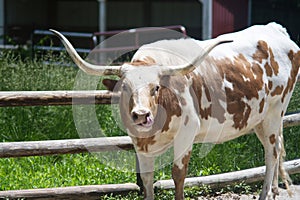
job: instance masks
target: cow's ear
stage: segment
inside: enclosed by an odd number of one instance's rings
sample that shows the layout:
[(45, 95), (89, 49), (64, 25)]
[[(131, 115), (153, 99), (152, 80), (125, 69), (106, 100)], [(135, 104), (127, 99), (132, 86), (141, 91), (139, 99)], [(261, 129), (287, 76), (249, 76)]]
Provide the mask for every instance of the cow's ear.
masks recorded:
[(110, 91), (114, 91), (114, 89), (118, 81), (118, 80), (107, 79), (103, 79), (102, 82), (105, 87)]

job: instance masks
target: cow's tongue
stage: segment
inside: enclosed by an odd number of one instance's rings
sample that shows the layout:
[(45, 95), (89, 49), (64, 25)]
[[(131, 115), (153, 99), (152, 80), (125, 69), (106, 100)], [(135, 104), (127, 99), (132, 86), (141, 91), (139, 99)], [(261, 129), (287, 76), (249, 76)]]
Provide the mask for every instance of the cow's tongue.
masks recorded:
[(147, 118), (146, 116), (146, 121), (142, 123), (143, 126), (148, 127), (152, 126), (153, 125), (153, 121), (151, 117), (149, 115)]

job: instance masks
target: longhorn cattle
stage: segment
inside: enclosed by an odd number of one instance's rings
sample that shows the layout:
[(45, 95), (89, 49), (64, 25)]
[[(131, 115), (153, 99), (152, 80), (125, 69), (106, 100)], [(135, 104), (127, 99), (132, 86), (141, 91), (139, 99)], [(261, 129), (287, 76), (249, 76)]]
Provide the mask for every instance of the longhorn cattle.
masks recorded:
[(117, 88), (120, 93), (120, 111), (122, 120), (128, 134), (132, 140), (140, 162), (141, 177), (143, 182), (145, 199), (154, 199), (153, 184), (154, 158), (172, 146), (174, 150), (174, 158), (172, 174), (175, 185), (175, 199), (184, 199), (184, 181), (187, 171), (193, 143), (222, 143), (248, 133), (253, 129), (263, 145), (265, 154), (266, 173), (260, 199), (274, 199), (278, 192), (278, 174), (280, 174), (287, 187), (290, 179), (283, 167), (284, 150), (282, 128), (283, 118), (294, 88), (300, 64), (300, 49), (290, 38), (285, 28), (275, 23), (270, 23), (266, 25), (256, 25), (239, 32), (222, 35), (214, 39), (203, 41), (191, 39), (163, 40), (142, 46), (134, 55), (131, 62), (118, 66), (99, 66), (88, 63), (79, 56), (66, 38), (57, 31), (52, 30), (61, 40), (75, 63), (86, 73), (99, 76), (112, 75), (117, 75), (121, 78), (117, 82), (107, 79), (102, 82), (110, 88)]

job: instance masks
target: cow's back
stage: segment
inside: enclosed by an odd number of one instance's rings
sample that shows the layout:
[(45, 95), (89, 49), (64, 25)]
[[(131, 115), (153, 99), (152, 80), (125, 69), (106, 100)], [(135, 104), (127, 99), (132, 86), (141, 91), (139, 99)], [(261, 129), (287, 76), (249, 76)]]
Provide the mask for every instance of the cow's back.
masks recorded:
[[(290, 38), (285, 28), (278, 24), (273, 22), (266, 25), (258, 25), (252, 26), (244, 30), (238, 32), (230, 33), (218, 36), (216, 39), (223, 40), (234, 40), (233, 43), (224, 44), (215, 48), (210, 54), (211, 56), (216, 57), (227, 57), (231, 55), (236, 55), (243, 51), (243, 54), (252, 56), (253, 51), (257, 46), (257, 42), (261, 40), (265, 41), (273, 50), (277, 57), (276, 53), (287, 52), (291, 49), (297, 50), (299, 48)], [(204, 43), (208, 41), (200, 41), (199, 44)]]
[[(299, 48), (289, 37), (285, 29), (276, 23), (271, 23), (265, 26), (254, 26), (239, 32), (219, 36), (217, 39), (233, 39), (234, 42), (218, 46), (212, 51), (204, 62), (191, 74), (194, 78), (194, 89), (198, 98), (198, 102), (200, 112), (200, 116), (202, 120), (201, 127), (202, 132), (198, 137), (198, 141), (217, 142), (223, 142), (234, 138), (248, 132), (263, 120), (268, 115), (284, 115), (296, 80), (300, 63), (300, 55)], [(206, 101), (210, 98), (210, 103)]]
[[(233, 42), (220, 45), (214, 48), (203, 62), (191, 73), (185, 77), (193, 80), (191, 92), (196, 97), (193, 105), (199, 114), (201, 122), (201, 132), (196, 139), (200, 142), (223, 142), (234, 138), (248, 132), (264, 119), (264, 117), (276, 109), (283, 115), (285, 113), (298, 72), (300, 61), (299, 47), (291, 40), (285, 28), (278, 24), (274, 23), (266, 25), (258, 25), (250, 27), (242, 31), (222, 35), (217, 38), (211, 40), (199, 41), (192, 39), (168, 40), (161, 41), (146, 45), (140, 48), (134, 56), (132, 60), (141, 60), (150, 58), (158, 64), (170, 66), (190, 62), (198, 55), (202, 53), (202, 49), (214, 40), (233, 40)], [(182, 77), (172, 77), (177, 80), (182, 82)]]

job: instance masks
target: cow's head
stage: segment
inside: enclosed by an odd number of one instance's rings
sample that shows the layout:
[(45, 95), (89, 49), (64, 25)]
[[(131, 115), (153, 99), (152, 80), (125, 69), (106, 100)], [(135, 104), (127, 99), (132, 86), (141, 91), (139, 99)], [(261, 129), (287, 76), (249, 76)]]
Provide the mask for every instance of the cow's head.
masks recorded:
[(101, 66), (88, 63), (81, 58), (67, 39), (57, 31), (51, 30), (51, 31), (60, 38), (74, 62), (76, 63), (78, 67), (88, 74), (101, 76), (110, 75), (117, 75), (120, 79), (116, 81), (108, 79), (104, 79), (103, 82), (110, 90), (116, 90), (121, 93), (120, 102), (122, 120), (130, 133), (141, 137), (143, 133), (152, 133), (163, 128), (167, 115), (168, 110), (162, 106), (164, 99), (171, 96), (173, 92), (172, 90), (162, 83), (162, 77), (178, 76), (182, 76), (187, 74), (194, 70), (213, 48), (222, 43), (228, 42), (230, 41), (225, 41), (213, 40), (210, 44), (206, 46), (197, 58), (186, 64), (174, 66), (160, 66), (155, 63), (154, 60), (138, 61), (130, 63), (125, 63), (120, 66)]

